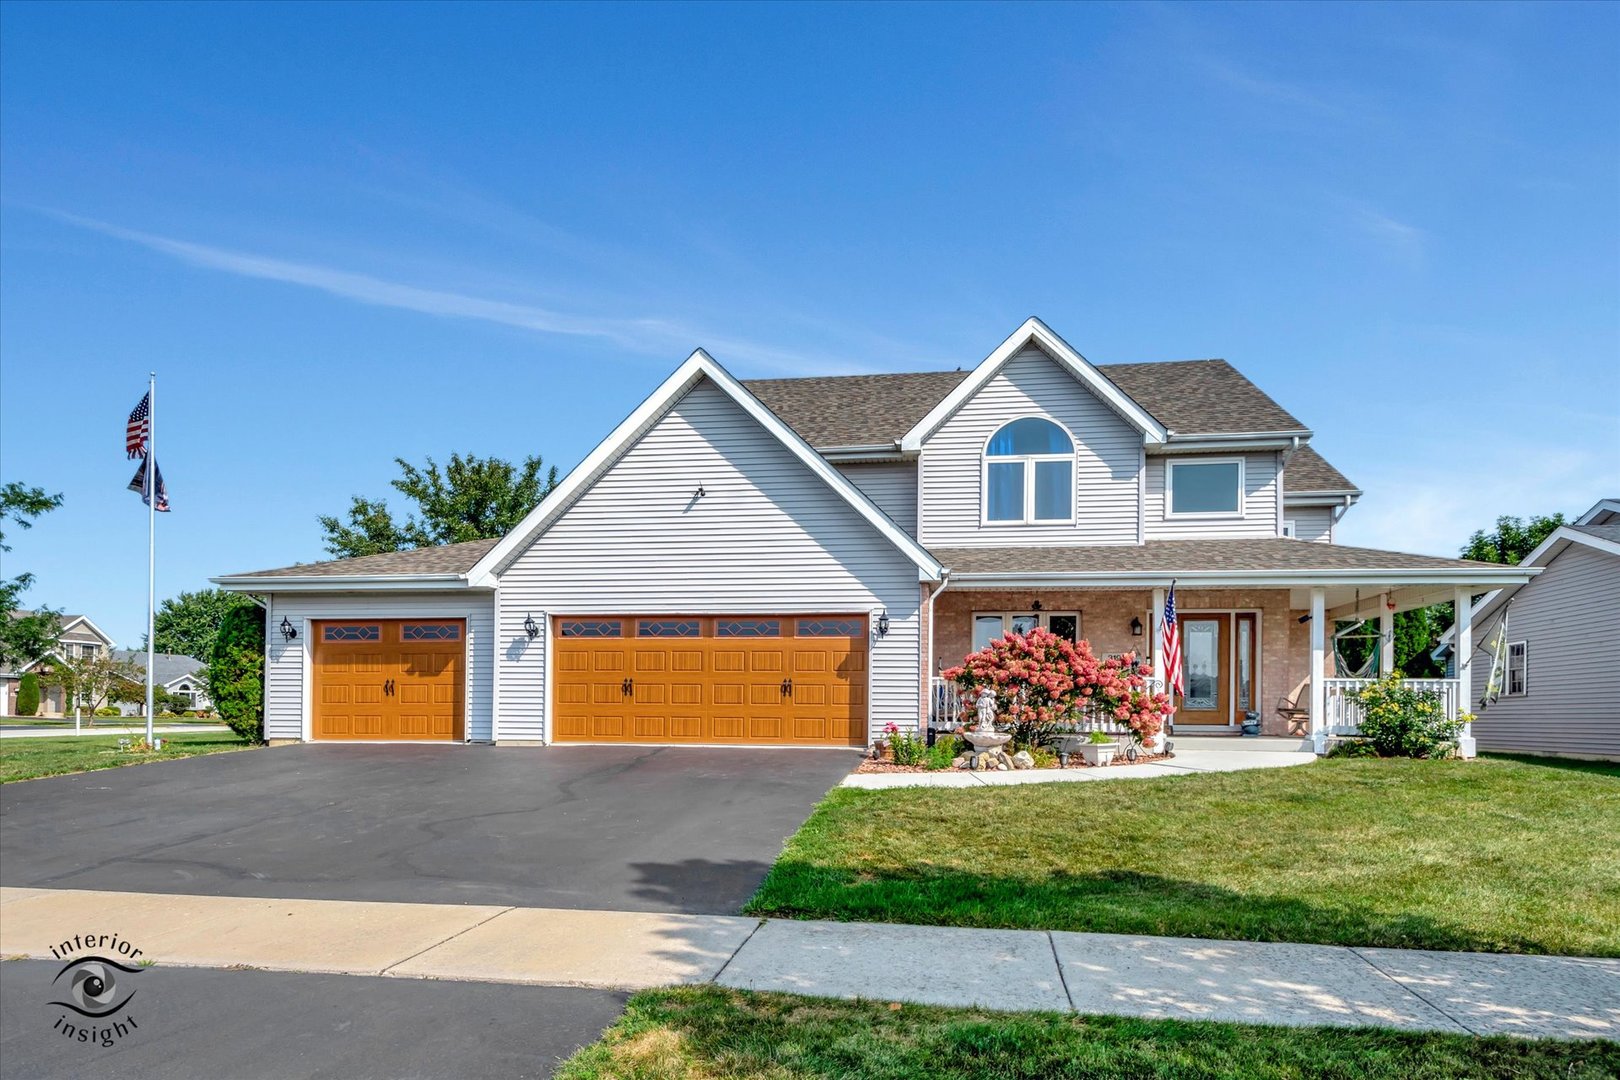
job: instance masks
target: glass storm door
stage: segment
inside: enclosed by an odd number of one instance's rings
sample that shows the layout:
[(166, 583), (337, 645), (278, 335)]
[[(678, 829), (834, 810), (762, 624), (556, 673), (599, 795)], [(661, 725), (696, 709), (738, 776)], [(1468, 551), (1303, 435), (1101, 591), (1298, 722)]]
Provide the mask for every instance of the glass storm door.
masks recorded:
[(1181, 618), (1181, 623), (1185, 692), (1175, 717), (1177, 725), (1228, 725), (1231, 721), (1231, 667), (1227, 662), (1229, 615), (1186, 615)]

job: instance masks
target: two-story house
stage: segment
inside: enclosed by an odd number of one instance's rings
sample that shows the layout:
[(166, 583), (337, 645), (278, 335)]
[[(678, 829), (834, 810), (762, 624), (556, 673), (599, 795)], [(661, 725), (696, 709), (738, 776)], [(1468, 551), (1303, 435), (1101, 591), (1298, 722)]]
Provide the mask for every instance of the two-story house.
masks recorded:
[[(43, 657), (17, 666), (16, 670), (0, 672), (0, 696), (6, 715), (16, 715), (17, 696), (23, 676), (30, 673), (43, 675), (49, 672), (53, 664), (91, 659), (105, 655), (115, 647), (115, 642), (85, 615), (64, 615), (60, 617), (56, 643)], [(37, 716), (62, 716), (70, 707), (64, 702), (64, 692), (60, 687), (42, 686)], [(9, 613), (12, 618), (31, 615), (27, 610)]]
[(221, 587), (259, 595), (268, 611), (266, 727), (269, 738), (864, 746), (890, 723), (913, 731), (928, 720), (938, 671), (999, 634), (1036, 625), (1090, 642), (1100, 653), (1151, 652), (1167, 589), (1175, 584), (1188, 680), (1175, 731), (1231, 732), (1253, 711), (1277, 734), (1290, 730), (1275, 703), (1297, 697), (1316, 748), (1345, 720), (1350, 681), (1333, 678), (1331, 637), (1339, 620), (1366, 619), (1389, 630), (1395, 611), (1468, 595), (1527, 580), (1535, 571), (1333, 544), (1334, 523), (1361, 493), (1308, 445), (1313, 432), (1223, 360), (1093, 366), (1037, 319), (1031, 319), (971, 370), (740, 382), (701, 350), (679, 367), (508, 536), (493, 540), (219, 577)]

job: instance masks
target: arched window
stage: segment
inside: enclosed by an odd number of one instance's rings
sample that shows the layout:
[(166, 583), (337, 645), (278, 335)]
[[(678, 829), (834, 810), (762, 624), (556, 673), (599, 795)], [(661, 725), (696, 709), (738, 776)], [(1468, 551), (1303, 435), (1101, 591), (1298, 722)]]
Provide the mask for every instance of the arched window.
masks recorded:
[(1074, 514), (1074, 447), (1070, 436), (1058, 425), (1043, 418), (1027, 417), (1006, 424), (989, 439), (985, 451), (984, 489), (985, 493), (984, 516), (987, 523), (1070, 522)]

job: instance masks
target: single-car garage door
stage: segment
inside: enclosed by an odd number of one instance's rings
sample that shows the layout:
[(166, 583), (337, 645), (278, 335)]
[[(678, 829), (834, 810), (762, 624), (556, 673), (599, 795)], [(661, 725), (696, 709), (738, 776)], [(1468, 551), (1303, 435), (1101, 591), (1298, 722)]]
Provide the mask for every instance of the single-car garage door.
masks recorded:
[(312, 735), (317, 739), (458, 741), (464, 738), (465, 622), (457, 619), (355, 620), (315, 622)]
[(555, 737), (558, 742), (724, 743), (780, 745), (866, 746), (867, 662), (867, 623), (864, 615), (771, 615), (708, 617), (670, 616), (561, 617), (554, 620)]

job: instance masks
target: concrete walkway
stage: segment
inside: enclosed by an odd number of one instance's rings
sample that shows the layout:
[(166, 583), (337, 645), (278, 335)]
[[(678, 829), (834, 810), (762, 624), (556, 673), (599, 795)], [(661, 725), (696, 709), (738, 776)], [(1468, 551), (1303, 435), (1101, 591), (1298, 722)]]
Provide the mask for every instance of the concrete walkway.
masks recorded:
[[(70, 723), (66, 726), (0, 726), (0, 739), (53, 737), (96, 736), (145, 736), (144, 722), (131, 726), (111, 723), (113, 718), (98, 718), (96, 725), (85, 724), (81, 731), (76, 731)], [(154, 732), (158, 734), (202, 732), (217, 733), (231, 730), (227, 725), (199, 724), (167, 725), (160, 724), (154, 727)]]
[(1295, 751), (1225, 749), (1178, 749), (1169, 759), (1103, 767), (1077, 766), (1065, 769), (1042, 769), (970, 772), (956, 769), (919, 773), (852, 773), (842, 781), (842, 786), (869, 789), (917, 787), (991, 787), (1046, 783), (1081, 782), (1159, 777), (1197, 773), (1237, 771), (1309, 764), (1318, 759), (1314, 753)]
[(1301, 1025), (1351, 1025), (1538, 1037), (1620, 1038), (1620, 960), (1432, 952), (1032, 931), (987, 930), (588, 910), (274, 899), (0, 888), (0, 956), (57, 959), (52, 948), (87, 934), (117, 934), (143, 951), (133, 960), (175, 965), (627, 989), (710, 982), (738, 988), (931, 1004)]

